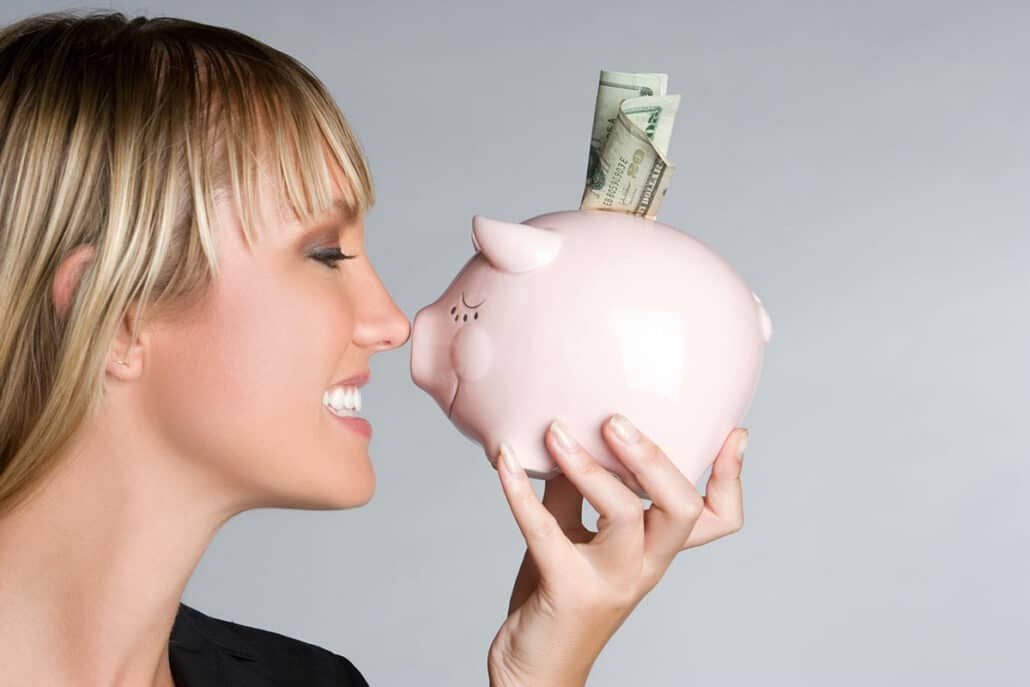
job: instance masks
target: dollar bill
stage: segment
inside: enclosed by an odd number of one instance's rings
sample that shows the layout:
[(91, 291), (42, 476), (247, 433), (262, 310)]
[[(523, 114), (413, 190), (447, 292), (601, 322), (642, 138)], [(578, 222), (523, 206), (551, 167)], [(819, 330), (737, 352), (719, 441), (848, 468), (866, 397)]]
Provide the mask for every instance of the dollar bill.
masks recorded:
[(631, 73), (606, 70), (601, 70), (598, 83), (588, 159), (586, 178), (590, 179), (599, 159), (601, 149), (614, 124), (621, 102), (628, 98), (653, 95), (665, 95), (667, 87), (667, 73)]
[(667, 75), (652, 73), (637, 74), (601, 71), (588, 162), (586, 186), (579, 208), (616, 211), (655, 219), (675, 167), (667, 158), (668, 148), (681, 96), (666, 94)]

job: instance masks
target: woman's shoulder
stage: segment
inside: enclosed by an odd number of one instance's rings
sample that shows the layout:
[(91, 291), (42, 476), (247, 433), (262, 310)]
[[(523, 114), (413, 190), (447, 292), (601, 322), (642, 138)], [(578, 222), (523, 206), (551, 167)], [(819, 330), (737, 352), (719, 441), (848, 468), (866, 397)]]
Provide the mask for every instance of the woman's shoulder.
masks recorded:
[(351, 661), (322, 647), (271, 631), (210, 616), (184, 604), (180, 605), (170, 639), (169, 651), (173, 674), (177, 687), (200, 687), (229, 684), (245, 687), (274, 687), (298, 685), (309, 687), (369, 687), (367, 682)]

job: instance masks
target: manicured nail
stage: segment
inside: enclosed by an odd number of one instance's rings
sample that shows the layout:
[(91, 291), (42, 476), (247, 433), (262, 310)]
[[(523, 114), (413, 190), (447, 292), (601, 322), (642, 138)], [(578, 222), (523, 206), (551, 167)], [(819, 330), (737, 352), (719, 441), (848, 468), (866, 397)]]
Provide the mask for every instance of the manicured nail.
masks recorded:
[(567, 452), (572, 453), (578, 448), (578, 444), (571, 436), (566, 426), (556, 419), (550, 426), (550, 430), (557, 439), (562, 449)]
[(627, 418), (620, 414), (616, 414), (610, 419), (610, 424), (619, 438), (625, 442), (630, 444), (634, 443), (639, 439), (640, 435), (638, 431)]
[(745, 429), (744, 433), (744, 437), (740, 441), (737, 449), (738, 457), (741, 461), (743, 459), (743, 455), (748, 443), (749, 431)]
[(518, 474), (522, 469), (515, 456), (511, 448), (503, 441), (500, 446), (500, 456), (503, 467), (511, 474)]

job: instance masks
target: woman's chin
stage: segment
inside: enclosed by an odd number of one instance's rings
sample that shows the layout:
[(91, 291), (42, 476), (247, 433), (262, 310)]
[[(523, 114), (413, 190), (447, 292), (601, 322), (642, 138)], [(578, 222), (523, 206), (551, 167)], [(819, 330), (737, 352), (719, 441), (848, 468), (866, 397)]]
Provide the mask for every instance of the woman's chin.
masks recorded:
[(346, 459), (346, 469), (332, 471), (316, 484), (312, 485), (306, 496), (310, 508), (332, 510), (360, 507), (368, 503), (373, 497), (376, 486), (376, 475), (370, 460), (367, 456), (360, 458), (356, 456)]
[(303, 447), (295, 446), (288, 452), (292, 458), (288, 464), (282, 460), (283, 451), (278, 451), (262, 465), (252, 465), (245, 475), (237, 472), (237, 480), (250, 482), (248, 486), (240, 485), (250, 495), (245, 500), (251, 509), (261, 507), (318, 510), (335, 510), (359, 507), (368, 503), (373, 497), (376, 486), (376, 474), (367, 450), (367, 443), (355, 442), (341, 442), (337, 440), (326, 444), (320, 443)]

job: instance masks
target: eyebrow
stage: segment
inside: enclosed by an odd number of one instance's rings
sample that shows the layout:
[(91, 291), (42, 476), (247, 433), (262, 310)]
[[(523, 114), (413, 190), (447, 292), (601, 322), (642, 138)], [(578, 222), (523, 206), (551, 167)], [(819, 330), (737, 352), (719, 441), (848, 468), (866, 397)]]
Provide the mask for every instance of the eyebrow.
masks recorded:
[(304, 228), (300, 233), (301, 242), (315, 241), (339, 237), (341, 233), (347, 234), (356, 231), (359, 225), (354, 221), (358, 219), (360, 213), (348, 210), (346, 205), (340, 200), (336, 200), (333, 206), (340, 210), (337, 216), (318, 221)]

